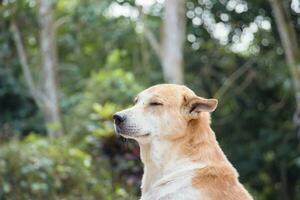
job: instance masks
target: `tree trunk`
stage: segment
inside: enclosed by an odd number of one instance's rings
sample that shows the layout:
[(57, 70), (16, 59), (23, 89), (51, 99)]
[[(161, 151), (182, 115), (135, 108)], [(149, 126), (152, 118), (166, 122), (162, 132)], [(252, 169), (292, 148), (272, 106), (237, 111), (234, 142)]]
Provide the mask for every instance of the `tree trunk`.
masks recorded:
[(57, 65), (58, 67), (56, 48), (55, 29), (53, 15), (53, 1), (49, 0), (39, 0), (39, 14), (40, 36), (40, 42), (42, 58), (42, 63), (44, 82), (44, 92), (46, 96), (44, 100), (44, 111), (47, 125), (48, 134), (53, 137), (63, 135), (63, 131), (61, 122), (57, 91)]
[[(300, 141), (300, 70), (300, 50), (298, 44), (296, 33), (291, 18), (289, 11), (288, 5), (290, 5), (290, 1), (274, 0), (269, 0), (272, 8), (273, 13), (277, 26), (281, 41), (285, 54), (286, 62), (289, 68), (293, 83), (294, 91), (295, 95), (296, 107), (294, 114), (294, 125), (297, 129), (298, 137)], [(281, 173), (280, 171), (281, 178), (281, 191), (282, 199), (287, 200), (292, 198), (289, 196), (288, 187), (288, 182), (284, 162), (281, 166)]]
[(164, 14), (162, 35), (161, 44), (161, 61), (163, 70), (164, 78), (166, 82), (181, 84), (184, 82), (183, 77), (183, 66), (184, 60), (183, 51), (185, 38), (185, 0), (165, 0), (165, 10)]
[(271, 5), (281, 40), (282, 45), (284, 49), (286, 60), (286, 62), (289, 67), (293, 83), (295, 93), (296, 109), (294, 116), (294, 123), (298, 130), (298, 136), (300, 140), (300, 137), (300, 93), (300, 50), (298, 44), (296, 33), (291, 19), (290, 14), (288, 9), (289, 1), (275, 0), (270, 0)]

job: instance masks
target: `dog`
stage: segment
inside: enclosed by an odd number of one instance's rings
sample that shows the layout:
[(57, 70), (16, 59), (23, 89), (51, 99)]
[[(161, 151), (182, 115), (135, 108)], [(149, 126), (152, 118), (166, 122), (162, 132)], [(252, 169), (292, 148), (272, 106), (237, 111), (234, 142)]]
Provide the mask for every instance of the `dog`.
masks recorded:
[(151, 87), (139, 93), (135, 99), (134, 106), (125, 110), (118, 112), (113, 115), (116, 133), (126, 138), (133, 139), (137, 141), (140, 147), (140, 156), (144, 166), (144, 172), (142, 180), (141, 193), (141, 200), (248, 200), (253, 199), (248, 192), (238, 180), (238, 173), (228, 160), (218, 144), (215, 135), (210, 126), (210, 113), (216, 109), (218, 102), (216, 99), (208, 99), (198, 96), (191, 90), (185, 86), (172, 84), (159, 84)]

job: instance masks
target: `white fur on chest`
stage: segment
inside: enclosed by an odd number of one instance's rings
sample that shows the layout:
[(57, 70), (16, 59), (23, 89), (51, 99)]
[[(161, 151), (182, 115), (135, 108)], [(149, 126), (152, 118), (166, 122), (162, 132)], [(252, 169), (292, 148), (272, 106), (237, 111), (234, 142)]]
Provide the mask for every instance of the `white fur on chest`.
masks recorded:
[(195, 173), (195, 169), (196, 170), (205, 166), (200, 163), (186, 163), (185, 168), (181, 167), (181, 168), (175, 170), (175, 171), (165, 175), (159, 179), (150, 187), (148, 191), (143, 194), (141, 200), (201, 200), (201, 195), (200, 191), (192, 187), (192, 178)]
[(171, 184), (157, 188), (142, 195), (141, 200), (200, 200), (202, 199), (201, 196), (200, 192), (196, 190), (190, 186), (181, 188), (178, 188), (178, 184), (179, 185), (183, 183), (175, 183)]
[(142, 195), (141, 200), (201, 200), (201, 195), (200, 191), (192, 187), (192, 179), (196, 172), (196, 171), (206, 166), (201, 162), (193, 162), (187, 159), (178, 158), (176, 150), (171, 148), (168, 143), (162, 143), (162, 141), (153, 141), (151, 151), (147, 153), (149, 153), (150, 162), (145, 162), (144, 174), (142, 186)]

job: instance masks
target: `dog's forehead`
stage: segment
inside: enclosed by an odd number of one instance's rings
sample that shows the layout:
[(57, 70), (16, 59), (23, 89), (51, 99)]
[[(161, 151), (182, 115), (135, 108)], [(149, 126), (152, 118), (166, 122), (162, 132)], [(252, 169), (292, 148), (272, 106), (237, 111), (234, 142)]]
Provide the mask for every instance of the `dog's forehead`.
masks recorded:
[(163, 99), (170, 101), (173, 100), (173, 101), (177, 100), (181, 100), (185, 95), (195, 95), (193, 91), (186, 87), (181, 85), (171, 84), (159, 84), (161, 85), (156, 85), (149, 88), (141, 92), (138, 96), (139, 98), (144, 99), (150, 99), (155, 97)]

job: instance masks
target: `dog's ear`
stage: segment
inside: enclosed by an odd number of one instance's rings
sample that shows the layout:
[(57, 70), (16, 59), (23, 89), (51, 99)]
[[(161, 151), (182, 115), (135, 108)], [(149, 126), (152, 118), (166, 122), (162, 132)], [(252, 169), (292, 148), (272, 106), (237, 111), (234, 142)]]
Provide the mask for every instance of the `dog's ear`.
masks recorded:
[(203, 112), (212, 112), (216, 109), (218, 102), (218, 100), (216, 99), (208, 99), (196, 96), (189, 98), (185, 97), (185, 113), (186, 113), (192, 118), (197, 118), (200, 113)]

